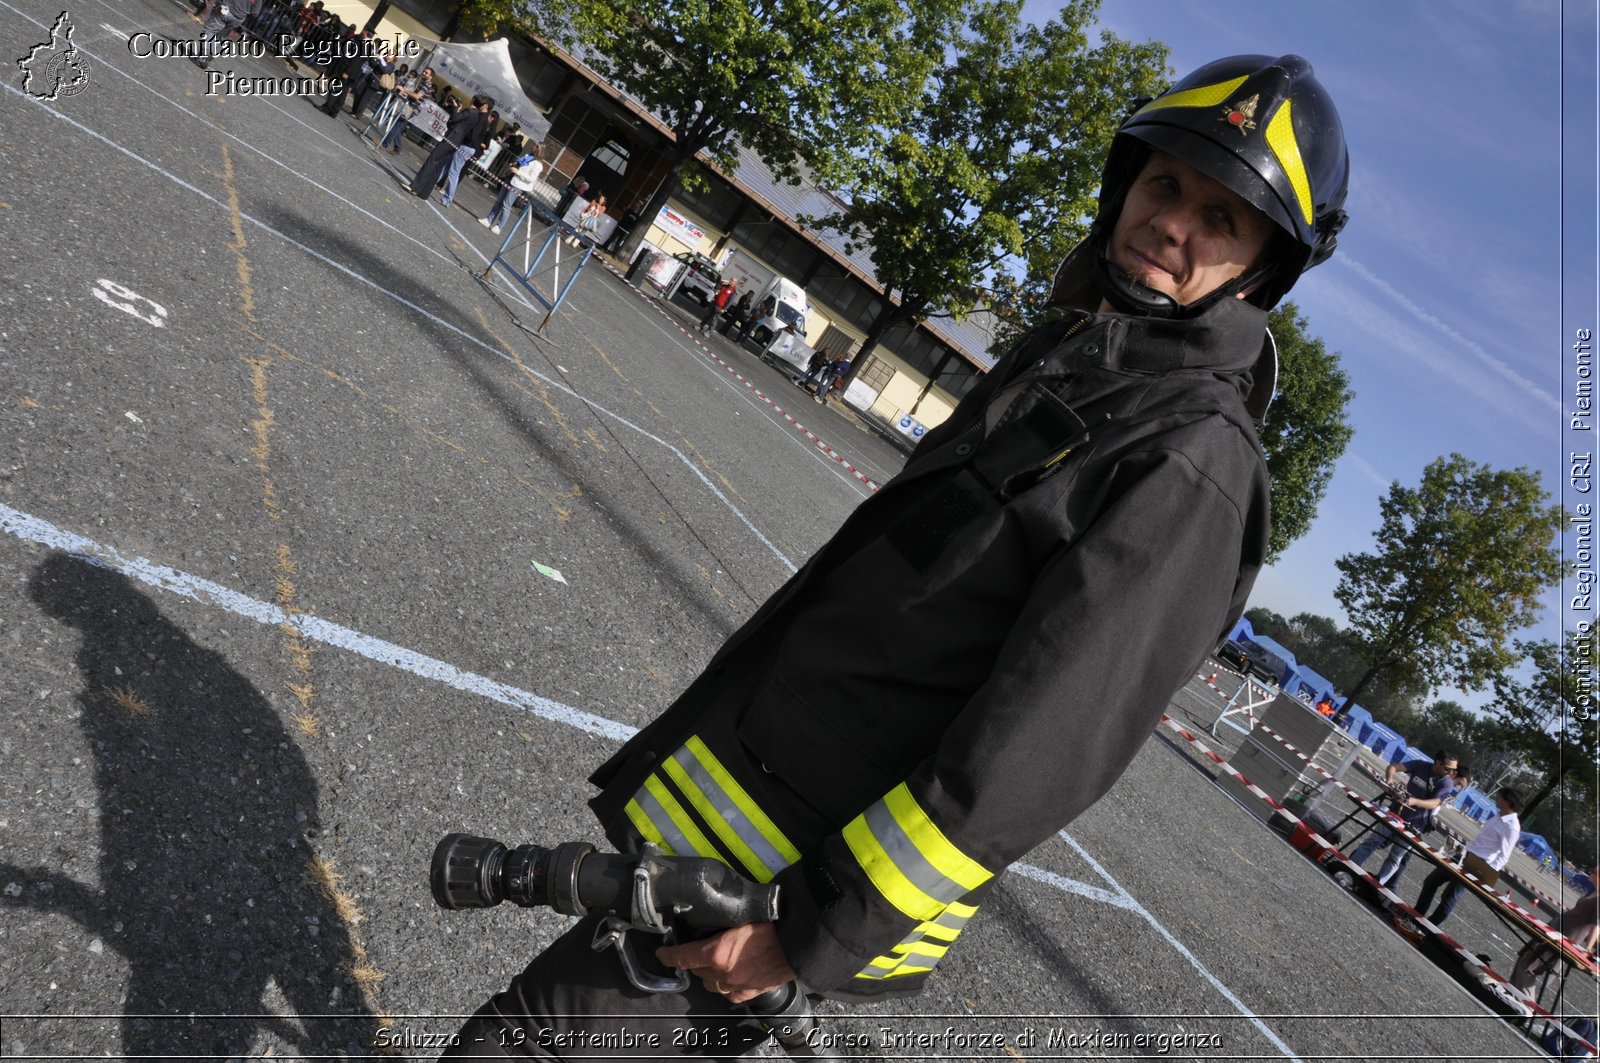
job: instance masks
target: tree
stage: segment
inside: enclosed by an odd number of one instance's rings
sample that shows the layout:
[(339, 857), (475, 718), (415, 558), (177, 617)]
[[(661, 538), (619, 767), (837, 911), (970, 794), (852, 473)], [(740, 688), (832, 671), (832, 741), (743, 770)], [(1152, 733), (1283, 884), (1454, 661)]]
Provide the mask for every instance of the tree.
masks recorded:
[[(673, 140), (665, 151), (669, 169), (640, 216), (652, 218), (673, 193), (706, 180), (696, 161), (700, 155), (727, 172), (736, 168), (740, 145), (754, 152), (780, 177), (797, 181), (803, 171), (828, 177), (873, 128), (892, 115), (902, 113), (940, 55), (958, 6), (957, 0), (852, 0), (848, 4), (826, 0), (721, 0), (709, 5), (697, 0), (576, 0), (569, 3), (523, 4), (508, 0), (471, 0), (463, 10), (462, 23), (487, 33), (507, 22), (553, 40), (580, 57), (600, 78), (636, 99), (671, 128)], [(622, 247), (630, 256), (648, 227), (637, 226)]]
[(1495, 677), (1494, 736), (1506, 749), (1520, 754), (1540, 779), (1540, 790), (1526, 802), (1525, 811), (1530, 812), (1572, 777), (1592, 790), (1600, 747), (1597, 743), (1597, 726), (1594, 684), (1600, 662), (1593, 631), (1568, 630), (1562, 643), (1546, 640), (1516, 643), (1518, 651), (1525, 659), (1533, 677), (1525, 682), (1508, 673)]
[(1098, 0), (1070, 0), (1057, 18), (1037, 27), (1021, 23), (1021, 0), (987, 0), (969, 7), (965, 28), (950, 42), (946, 59), (919, 90), (900, 121), (879, 127), (869, 149), (860, 153), (843, 189), (848, 208), (810, 223), (841, 232), (851, 250), (868, 248), (882, 292), (871, 327), (852, 364), (855, 372), (891, 327), (919, 322), (938, 309), (957, 315), (969, 311), (982, 287), (1009, 287), (995, 278), (1019, 261), (1031, 275), (1048, 276), (1085, 232), (1084, 219), (1092, 217), (1101, 165), (1117, 126), (1135, 97), (1153, 95), (1165, 73), (1167, 48), (1159, 43), (1131, 44), (1105, 32), (1092, 48), (1087, 35), (1098, 8)]
[(1309, 530), (1339, 457), (1344, 453), (1354, 433), (1346, 417), (1353, 394), (1337, 353), (1327, 351), (1322, 341), (1308, 333), (1308, 324), (1292, 301), (1272, 310), (1268, 323), (1277, 345), (1279, 362), (1278, 391), (1259, 435), (1266, 455), (1271, 484), (1272, 522), (1268, 563)]
[(1511, 633), (1532, 623), (1538, 613), (1540, 592), (1558, 582), (1563, 568), (1555, 540), (1563, 525), (1564, 511), (1548, 501), (1537, 472), (1528, 469), (1496, 470), (1455, 454), (1429, 463), (1417, 489), (1393, 483), (1382, 503), (1376, 553), (1347, 554), (1335, 561), (1341, 575), (1334, 594), (1352, 620), (1351, 629), (1367, 669), (1347, 694), (1355, 702), (1371, 681), (1388, 670), (1409, 666), (1430, 687), (1449, 685), (1475, 691), (1515, 660), (1507, 642)]

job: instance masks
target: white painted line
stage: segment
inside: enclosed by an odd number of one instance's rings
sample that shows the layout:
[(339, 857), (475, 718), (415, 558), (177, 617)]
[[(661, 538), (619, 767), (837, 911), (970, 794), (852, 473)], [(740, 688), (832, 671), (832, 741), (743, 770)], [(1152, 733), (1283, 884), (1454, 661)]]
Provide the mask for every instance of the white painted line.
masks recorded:
[[(779, 430), (780, 437), (792, 446), (797, 447), (846, 485), (860, 498), (870, 497), (870, 493), (862, 488), (858, 482), (839, 468), (839, 463), (830, 458), (816, 446), (803, 442), (786, 429), (787, 422), (774, 415), (770, 404), (759, 401), (751, 395), (749, 389), (730, 379), (728, 373), (691, 339), (675, 336), (669, 328), (658, 319), (663, 316), (659, 307), (654, 307), (656, 314), (647, 313), (643, 307), (633, 305), (635, 300), (623, 298), (641, 320), (668, 339), (678, 342), (681, 349), (687, 349), (693, 357), (694, 364), (713, 377), (718, 385), (726, 389), (758, 413), (771, 425)], [(640, 292), (638, 299), (649, 299)], [(684, 332), (680, 324), (679, 333)]]
[(1297, 1063), (1304, 1063), (1253, 1011), (1199, 961), (1197, 957), (1121, 886), (1109, 872), (1080, 844), (1063, 829), (1057, 835), (1079, 854), (1127, 902), (1125, 907), (1144, 918), (1201, 976), (1231, 1004), (1275, 1047), (1283, 1054), (1282, 1058)]
[[(555, 389), (583, 403), (596, 413), (614, 421), (662, 447), (675, 457), (793, 574), (798, 567), (721, 491), (707, 474), (677, 447), (624, 417), (594, 402), (559, 380), (527, 367), (523, 369)], [(473, 345), (510, 364), (517, 364), (509, 354), (447, 321), (392, 290), (307, 246), (247, 213), (239, 212), (243, 220), (337, 271), (375, 290)], [(0, 88), (37, 106), (46, 113), (169, 179), (181, 187), (225, 211), (232, 211), (222, 201), (101, 133), (4, 82), (0, 82)]]
[(1140, 910), (1125, 891), (1115, 892), (1065, 877), (1049, 871), (1025, 864), (1014, 864), (1008, 869), (1023, 876), (1052, 886), (1064, 892), (1123, 909)]
[[(442, 684), (607, 739), (623, 742), (637, 733), (637, 728), (545, 698), (310, 614), (289, 614), (279, 607), (211, 581), (143, 558), (127, 558), (117, 549), (62, 529), (51, 522), (0, 503), (0, 531), (23, 541), (56, 550), (119, 573), (155, 589), (167, 591), (197, 603), (212, 605), (265, 626), (293, 625), (304, 637)], [(1015, 864), (1010, 870), (1069, 893), (1149, 915), (1118, 885), (1116, 893), (1075, 881), (1031, 865)], [(1097, 863), (1094, 868), (1110, 880)]]
[[(103, 56), (79, 45), (78, 50), (95, 59), (108, 70), (124, 78), (252, 153), (292, 174), (426, 252), (454, 265), (454, 260), (446, 254), (333, 191), (325, 185), (301, 173), (278, 158), (219, 126), (180, 103), (164, 95), (136, 77), (120, 69)], [(268, 103), (271, 107), (315, 134), (339, 147), (338, 143), (275, 104)], [(48, 28), (48, 24), (30, 17), (4, 0), (0, 0), (0, 6), (43, 28)], [(357, 158), (363, 157), (345, 147), (345, 150)], [(253, 97), (252, 99), (268, 102), (268, 97)]]
[[(314, 187), (432, 255), (451, 264), (458, 264), (452, 257), (340, 195), (327, 186), (294, 169), (279, 159), (217, 125), (112, 64), (104, 57), (85, 48), (79, 48), (87, 55), (105, 64), (106, 68), (130, 81), (196, 120), (264, 159), (288, 171)], [(357, 159), (368, 158), (298, 117), (266, 97), (257, 97), (257, 101), (266, 105), (335, 147)], [(500, 277), (496, 273), (488, 283), (537, 313), (544, 313), (543, 309), (528, 301), (524, 293), (499, 284)], [(440, 212), (431, 199), (427, 202), (451, 230), (486, 263), (491, 260)], [(852, 484), (850, 477), (840, 474), (836, 468), (837, 462), (811, 447), (799, 444), (830, 468), (842, 480)], [(47, 25), (22, 13), (4, 0), (0, 0), (0, 5), (20, 15), (43, 29)], [(398, 174), (388, 159), (375, 160), (384, 172)], [(749, 400), (736, 385), (728, 383), (724, 375), (718, 374), (720, 381)], [(102, 26), (127, 41), (129, 36), (103, 22)], [(118, 10), (103, 0), (96, 1), (113, 11)], [(780, 427), (783, 422), (767, 417), (773, 424)], [(788, 433), (783, 433), (785, 439), (793, 439)]]
[(600, 717), (462, 669), (389, 642), (305, 613), (288, 613), (276, 605), (255, 599), (209, 580), (139, 557), (128, 559), (117, 550), (62, 529), (45, 520), (0, 504), (0, 531), (35, 544), (62, 551), (151, 586), (203, 604), (208, 604), (266, 626), (291, 625), (307, 638), (407, 672), (605, 738), (625, 741), (638, 731), (634, 727)]

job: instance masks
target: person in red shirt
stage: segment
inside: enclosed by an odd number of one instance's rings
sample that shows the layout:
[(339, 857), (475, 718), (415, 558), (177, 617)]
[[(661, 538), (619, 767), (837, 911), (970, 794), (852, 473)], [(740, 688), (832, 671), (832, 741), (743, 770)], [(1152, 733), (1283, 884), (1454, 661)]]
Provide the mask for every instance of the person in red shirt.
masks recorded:
[(734, 280), (728, 280), (720, 287), (713, 298), (708, 302), (707, 311), (699, 326), (699, 332), (708, 333), (719, 315), (724, 312), (736, 293), (738, 283)]

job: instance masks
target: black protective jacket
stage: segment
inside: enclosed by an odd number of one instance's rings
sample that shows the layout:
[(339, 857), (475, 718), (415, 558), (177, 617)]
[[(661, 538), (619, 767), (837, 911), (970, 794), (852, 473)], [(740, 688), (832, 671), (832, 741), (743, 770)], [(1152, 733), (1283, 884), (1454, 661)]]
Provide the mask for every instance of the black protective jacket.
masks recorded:
[(591, 777), (604, 791), (591, 802), (614, 844), (634, 846), (642, 836), (676, 851), (716, 855), (752, 877), (784, 887), (779, 936), (792, 966), (811, 989), (845, 1000), (915, 992), (958, 934), (995, 876), (1105, 795), (1148, 738), (1172, 696), (1239, 616), (1268, 546), (1267, 471), (1243, 401), (1266, 337), (1264, 312), (1228, 299), (1190, 321), (1085, 314), (1030, 333), (923, 441), (900, 474), (854, 512), (829, 542), (727, 642), (689, 690)]

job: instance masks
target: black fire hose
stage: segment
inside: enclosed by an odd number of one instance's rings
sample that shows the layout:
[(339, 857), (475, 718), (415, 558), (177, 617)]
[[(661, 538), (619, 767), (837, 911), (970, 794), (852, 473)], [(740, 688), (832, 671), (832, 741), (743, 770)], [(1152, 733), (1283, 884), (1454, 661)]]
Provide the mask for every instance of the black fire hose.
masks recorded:
[[(647, 970), (627, 945), (626, 930), (634, 929), (669, 937), (675, 921), (695, 930), (719, 930), (756, 922), (774, 922), (779, 916), (779, 885), (754, 883), (718, 860), (700, 857), (665, 856), (648, 843), (641, 854), (602, 853), (586, 842), (565, 842), (550, 848), (530, 845), (511, 848), (495, 840), (453, 832), (437, 845), (429, 872), (433, 897), (443, 909), (486, 908), (508, 901), (522, 907), (548, 907), (571, 917), (606, 913), (595, 946), (615, 948), (629, 982), (646, 992), (681, 992), (689, 987), (689, 974), (680, 971), (669, 977)], [(793, 981), (743, 1004), (792, 1058), (833, 1060), (816, 1051), (818, 1020), (803, 989)]]

